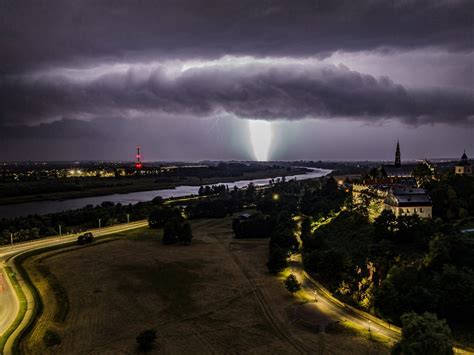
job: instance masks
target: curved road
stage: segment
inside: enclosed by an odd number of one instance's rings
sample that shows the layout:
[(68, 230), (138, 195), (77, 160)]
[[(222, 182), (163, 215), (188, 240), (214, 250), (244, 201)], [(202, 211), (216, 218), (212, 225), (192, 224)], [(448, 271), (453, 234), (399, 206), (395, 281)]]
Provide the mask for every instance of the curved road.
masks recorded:
[[(295, 254), (290, 259), (290, 268), (292, 273), (296, 275), (302, 285), (303, 290), (316, 296), (317, 300), (314, 304), (319, 310), (331, 316), (331, 318), (343, 321), (349, 321), (365, 329), (394, 341), (400, 339), (400, 329), (386, 322), (367, 313), (346, 305), (335, 298), (319, 283), (303, 270), (301, 254)], [(13, 262), (15, 257), (27, 252), (52, 246), (70, 243), (76, 240), (77, 234), (60, 237), (53, 237), (16, 245), (0, 248), (0, 336), (3, 336), (14, 322), (19, 310), (19, 301), (4, 267), (9, 267), (14, 274), (19, 275)], [(20, 278), (19, 285), (25, 294), (28, 306), (26, 313), (20, 324), (11, 335), (5, 345), (3, 354), (11, 354), (11, 349), (14, 339), (27, 324), (32, 315), (34, 301), (30, 290)], [(92, 231), (95, 236), (103, 236), (146, 226), (148, 221), (139, 221), (128, 224), (124, 224)], [(455, 353), (472, 353), (472, 352), (455, 348)]]
[[(302, 257), (301, 253), (290, 256), (289, 265), (292, 274), (296, 276), (301, 285), (303, 291), (315, 298), (315, 302), (311, 304), (321, 312), (333, 319), (344, 322), (348, 321), (353, 324), (372, 333), (386, 338), (392, 342), (399, 341), (401, 334), (401, 329), (389, 323), (366, 312), (357, 309), (342, 302), (337, 299), (321, 284), (310, 276), (303, 268)], [(470, 348), (462, 347), (458, 344), (453, 349), (456, 354), (474, 354), (474, 350)]]
[[(15, 338), (28, 322), (31, 317), (34, 305), (34, 301), (31, 292), (19, 276), (13, 261), (17, 256), (30, 251), (73, 242), (77, 239), (78, 233), (60, 237), (57, 236), (0, 248), (0, 337), (4, 336), (15, 321), (20, 309), (20, 302), (8, 275), (6, 267), (10, 268), (11, 272), (17, 276), (19, 284), (25, 295), (28, 304), (26, 313), (20, 324), (9, 337), (6, 342), (3, 354), (11, 354), (11, 348)], [(109, 227), (93, 230), (91, 230), (95, 237), (103, 236), (146, 226), (149, 223), (145, 220)], [(3, 349), (0, 349), (1, 354)]]

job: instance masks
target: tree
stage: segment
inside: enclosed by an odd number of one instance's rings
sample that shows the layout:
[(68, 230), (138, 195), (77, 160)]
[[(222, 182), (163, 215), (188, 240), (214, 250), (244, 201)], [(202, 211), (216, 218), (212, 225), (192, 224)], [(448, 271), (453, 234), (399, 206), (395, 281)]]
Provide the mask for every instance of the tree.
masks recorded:
[(309, 218), (305, 218), (302, 220), (301, 227), (301, 239), (304, 240), (305, 240), (311, 237), (312, 233), (311, 232), (311, 219)]
[(301, 289), (301, 285), (297, 279), (293, 274), (290, 274), (286, 279), (284, 282), (286, 288), (292, 295), (296, 292)]
[(236, 238), (261, 238), (268, 237), (270, 233), (271, 228), (271, 224), (267, 216), (259, 214), (254, 214), (246, 220), (242, 220), (237, 218), (233, 220), (232, 226)]
[(148, 351), (152, 349), (157, 337), (156, 334), (156, 330), (154, 329), (149, 329), (142, 331), (136, 338), (136, 340), (138, 344), (141, 351)]
[(148, 220), (150, 228), (160, 228), (164, 226), (166, 222), (173, 221), (182, 221), (183, 219), (182, 215), (180, 210), (176, 208), (172, 208), (167, 206), (160, 205), (154, 209), (149, 215)]
[(162, 243), (165, 244), (173, 244), (177, 242), (177, 228), (176, 224), (172, 222), (169, 222), (164, 226)]
[(373, 224), (375, 232), (376, 238), (379, 240), (385, 238), (389, 239), (393, 237), (397, 228), (397, 220), (395, 214), (390, 210), (384, 210), (375, 220)]
[(424, 264), (429, 268), (437, 270), (441, 270), (444, 265), (450, 262), (451, 246), (451, 238), (444, 235), (445, 234), (437, 233), (432, 238), (429, 243), (429, 252), (425, 256), (424, 260)]
[(287, 256), (284, 250), (277, 246), (273, 246), (270, 252), (269, 259), (266, 265), (270, 273), (276, 274), (284, 269), (287, 265)]
[(178, 241), (183, 244), (190, 244), (192, 240), (193, 237), (192, 230), (190, 223), (187, 222), (182, 225), (178, 234)]
[(427, 313), (420, 315), (413, 312), (404, 314), (401, 318), (402, 322), (402, 337), (400, 341), (395, 347), (393, 352), (397, 354), (430, 355), (438, 355), (453, 354), (452, 344), (450, 338), (451, 333), (450, 329), (444, 320), (439, 320), (435, 314)]

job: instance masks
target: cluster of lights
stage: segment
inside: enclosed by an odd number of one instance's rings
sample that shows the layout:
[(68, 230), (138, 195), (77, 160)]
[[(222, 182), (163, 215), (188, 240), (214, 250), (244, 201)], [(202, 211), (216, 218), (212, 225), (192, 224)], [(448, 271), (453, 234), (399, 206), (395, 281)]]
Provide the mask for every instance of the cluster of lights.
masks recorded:
[(73, 169), (69, 170), (68, 174), (72, 176), (82, 176), (83, 173), (82, 170), (78, 169)]

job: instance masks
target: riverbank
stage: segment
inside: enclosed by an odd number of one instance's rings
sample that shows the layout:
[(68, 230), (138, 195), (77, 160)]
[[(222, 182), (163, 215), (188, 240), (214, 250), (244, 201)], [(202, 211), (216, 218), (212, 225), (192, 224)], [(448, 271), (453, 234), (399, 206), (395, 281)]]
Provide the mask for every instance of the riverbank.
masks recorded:
[[(267, 175), (262, 178), (252, 179), (248, 178), (236, 181), (233, 179), (229, 182), (216, 178), (204, 180), (203, 184), (199, 184), (191, 185), (187, 182), (167, 189), (155, 189), (136, 192), (124, 193), (115, 193), (106, 195), (58, 200), (44, 200), (12, 204), (0, 206), (0, 219), (3, 218), (9, 219), (17, 217), (25, 217), (31, 215), (44, 215), (57, 213), (67, 211), (77, 210), (87, 206), (98, 206), (105, 202), (109, 202), (126, 206), (136, 205), (140, 202), (152, 201), (155, 197), (160, 197), (164, 199), (175, 198), (198, 195), (199, 187), (203, 185), (222, 184), (226, 184), (231, 188), (235, 186), (242, 189), (252, 183), (256, 186), (261, 186), (268, 185), (272, 177)], [(324, 177), (332, 171), (328, 170), (311, 168), (293, 168), (289, 171), (284, 168), (284, 175), (288, 180), (292, 179), (303, 180)], [(224, 177), (223, 180), (230, 179), (230, 177)], [(277, 175), (272, 178), (280, 177), (283, 175)]]
[[(220, 183), (231, 183), (235, 181), (261, 179), (265, 178), (269, 179), (298, 174), (303, 174), (311, 171), (311, 169), (299, 168), (292, 167), (289, 171), (287, 168), (263, 170), (248, 173), (246, 172), (239, 176), (201, 178), (193, 176), (187, 177), (177, 177), (172, 181), (163, 182), (154, 177), (118, 178), (98, 178), (103, 186), (91, 187), (85, 179), (77, 185), (75, 190), (14, 196), (10, 196), (0, 197), (0, 205), (9, 205), (23, 203), (45, 201), (57, 201), (71, 199), (101, 196), (116, 194), (124, 194), (143, 191), (172, 189), (181, 185), (191, 186), (210, 185)], [(5, 188), (5, 183), (2, 188)]]

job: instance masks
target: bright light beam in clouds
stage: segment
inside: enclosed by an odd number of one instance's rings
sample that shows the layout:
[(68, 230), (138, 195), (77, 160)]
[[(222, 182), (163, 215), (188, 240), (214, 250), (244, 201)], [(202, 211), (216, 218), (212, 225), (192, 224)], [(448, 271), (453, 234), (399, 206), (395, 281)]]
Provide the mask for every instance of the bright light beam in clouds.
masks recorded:
[(250, 120), (249, 123), (250, 136), (252, 144), (255, 157), (259, 161), (268, 161), (269, 150), (272, 139), (272, 130), (271, 123), (266, 121), (258, 120)]

